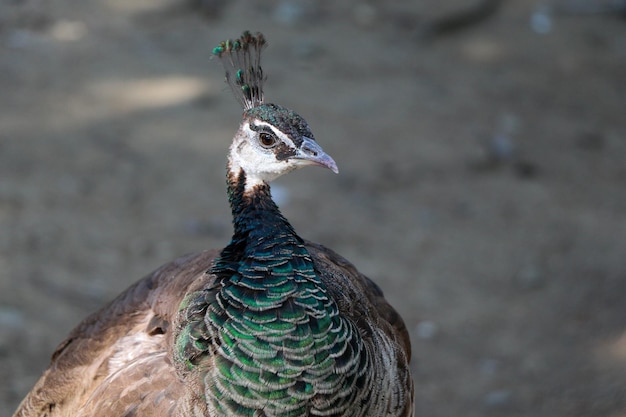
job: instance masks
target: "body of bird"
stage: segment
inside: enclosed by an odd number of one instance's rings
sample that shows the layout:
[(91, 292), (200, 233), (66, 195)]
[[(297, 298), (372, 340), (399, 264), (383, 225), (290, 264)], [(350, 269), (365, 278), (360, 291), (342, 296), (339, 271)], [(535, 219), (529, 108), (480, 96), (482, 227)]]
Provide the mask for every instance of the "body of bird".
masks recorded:
[(213, 52), (225, 63), (227, 80), (244, 108), (243, 120), (230, 148), (227, 175), (227, 188), (235, 229), (230, 244), (220, 251), (208, 251), (174, 260), (136, 283), (106, 306), (83, 321), (54, 352), (50, 366), (16, 411), (15, 417), (54, 416), (264, 416), (289, 417), (304, 416), (413, 416), (413, 385), (409, 371), (410, 343), (403, 320), (385, 300), (380, 288), (334, 251), (300, 238), (271, 198), (269, 182), (289, 171), (307, 165), (319, 165), (337, 172), (336, 163), (321, 149), (303, 118), (287, 108), (264, 102), (259, 52), (265, 44), (264, 37), (246, 32), (239, 40), (222, 42)]

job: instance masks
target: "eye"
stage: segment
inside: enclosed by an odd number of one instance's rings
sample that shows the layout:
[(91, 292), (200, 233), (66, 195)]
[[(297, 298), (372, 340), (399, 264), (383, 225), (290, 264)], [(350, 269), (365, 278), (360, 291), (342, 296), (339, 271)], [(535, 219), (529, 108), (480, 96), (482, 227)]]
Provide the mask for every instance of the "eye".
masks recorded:
[(266, 132), (261, 132), (259, 135), (259, 140), (261, 144), (263, 147), (268, 148), (272, 147), (277, 143), (277, 139), (276, 138), (273, 134)]

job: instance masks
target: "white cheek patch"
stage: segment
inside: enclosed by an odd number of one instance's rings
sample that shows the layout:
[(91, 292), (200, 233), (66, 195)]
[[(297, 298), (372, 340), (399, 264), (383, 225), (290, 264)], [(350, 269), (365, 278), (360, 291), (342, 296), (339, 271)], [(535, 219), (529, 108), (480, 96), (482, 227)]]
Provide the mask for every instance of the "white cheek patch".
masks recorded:
[[(259, 145), (257, 140), (258, 132), (253, 129), (246, 123), (241, 128), (231, 146), (229, 158), (230, 158), (230, 169), (232, 174), (238, 175), (242, 168), (246, 174), (246, 191), (250, 190), (255, 186), (264, 182), (269, 182), (286, 173), (296, 168), (296, 164), (288, 160), (277, 160), (275, 155), (271, 149), (266, 149)], [(263, 126), (268, 128), (275, 134), (279, 141), (283, 141), (285, 145), (295, 148), (294, 142), (286, 135), (267, 122), (256, 120), (253, 126)]]

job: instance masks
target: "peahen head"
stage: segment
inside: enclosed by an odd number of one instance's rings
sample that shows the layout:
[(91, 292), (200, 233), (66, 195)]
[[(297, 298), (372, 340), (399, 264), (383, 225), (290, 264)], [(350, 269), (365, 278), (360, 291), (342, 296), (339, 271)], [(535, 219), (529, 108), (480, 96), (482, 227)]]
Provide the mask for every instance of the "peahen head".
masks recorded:
[(221, 42), (212, 52), (222, 60), (226, 71), (226, 80), (244, 109), (243, 119), (230, 148), (228, 169), (230, 176), (238, 177), (243, 171), (246, 179), (245, 190), (251, 190), (258, 184), (267, 183), (284, 174), (298, 168), (309, 165), (316, 165), (328, 168), (337, 174), (338, 170), (333, 159), (323, 151), (316, 141), (306, 121), (298, 114), (284, 107), (263, 102), (263, 85), (264, 77), (260, 62), (261, 51), (266, 44), (263, 34), (253, 35), (246, 31), (239, 39)]

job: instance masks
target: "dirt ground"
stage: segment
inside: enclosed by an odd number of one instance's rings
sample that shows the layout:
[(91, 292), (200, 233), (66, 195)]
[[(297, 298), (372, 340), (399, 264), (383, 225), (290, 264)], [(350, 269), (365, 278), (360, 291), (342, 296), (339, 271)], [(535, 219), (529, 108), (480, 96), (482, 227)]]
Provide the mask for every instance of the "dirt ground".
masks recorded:
[(488, 19), (454, 31), (446, 19), (469, 1), (369, 2), (170, 0), (8, 0), (0, 4), (0, 411), (8, 417), (48, 363), (50, 353), (77, 322), (140, 277), (178, 255), (227, 244), (231, 229), (224, 182), (225, 154), (242, 112), (224, 85), (221, 65), (209, 58), (212, 47), (223, 38), (238, 36), (242, 30), (263, 31), (270, 43), (265, 55), (268, 100), (293, 108), (307, 119), (320, 143), (338, 162), (339, 176), (320, 169), (304, 169), (276, 182), (274, 194), (301, 236), (334, 248), (379, 283), (406, 321), (412, 334), (417, 416), (626, 416), (626, 21), (615, 14), (589, 13), (588, 7), (617, 5), (616, 1), (507, 1)]

